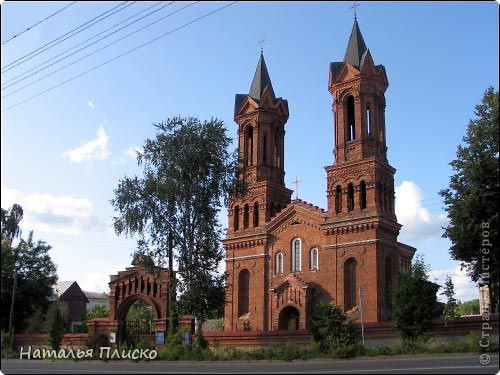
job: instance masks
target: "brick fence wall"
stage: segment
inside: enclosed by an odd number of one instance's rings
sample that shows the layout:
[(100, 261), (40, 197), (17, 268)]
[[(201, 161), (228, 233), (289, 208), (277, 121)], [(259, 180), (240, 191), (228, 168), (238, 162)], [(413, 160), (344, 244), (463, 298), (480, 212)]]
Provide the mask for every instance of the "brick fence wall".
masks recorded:
[[(305, 330), (297, 331), (243, 331), (205, 332), (204, 336), (212, 348), (231, 347), (251, 348), (268, 346), (275, 344), (295, 343), (301, 345), (310, 343), (312, 338), (310, 332)], [(498, 339), (499, 326), (498, 321), (498, 315), (489, 315), (489, 321), (484, 321), (481, 316), (460, 317), (450, 326), (444, 325), (443, 319), (437, 319), (432, 322), (432, 326), (429, 335), (439, 340), (446, 341), (452, 336), (456, 338), (463, 338), (472, 332), (480, 333), (485, 332)], [(391, 322), (380, 322), (378, 323), (368, 323), (364, 324), (365, 341), (368, 345), (377, 346), (400, 341), (399, 332), (393, 328)], [(14, 339), (14, 344), (16, 348), (23, 346), (41, 347), (48, 346), (48, 334), (15, 334)], [(87, 333), (74, 334), (70, 333), (64, 335), (61, 347), (85, 347), (90, 337)], [(154, 334), (145, 334), (140, 336), (140, 339), (144, 338), (154, 342)]]
[[(213, 348), (229, 347), (248, 348), (254, 348), (286, 343), (303, 344), (310, 344), (312, 337), (310, 332), (305, 330), (297, 331), (237, 331), (213, 332), (205, 333), (204, 336)], [(492, 337), (498, 338), (498, 315), (490, 315), (490, 321), (483, 321), (481, 316), (462, 317), (458, 319), (450, 326), (445, 325), (443, 319), (437, 319), (433, 320), (431, 329), (429, 335), (441, 341), (446, 341), (453, 336), (455, 338), (464, 338), (472, 332), (476, 332), (480, 334), (483, 331), (488, 333)], [(386, 345), (392, 343), (401, 341), (399, 331), (392, 327), (392, 322), (364, 323), (365, 341), (367, 345), (374, 346)]]

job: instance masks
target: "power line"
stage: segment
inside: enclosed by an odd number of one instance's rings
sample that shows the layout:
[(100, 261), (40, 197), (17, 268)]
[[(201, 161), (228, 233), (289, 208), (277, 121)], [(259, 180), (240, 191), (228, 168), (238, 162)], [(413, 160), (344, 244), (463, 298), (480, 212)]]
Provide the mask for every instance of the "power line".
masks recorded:
[[(39, 78), (3, 96), (2, 95), (2, 99), (12, 95), (54, 74), (65, 69), (70, 66), (75, 64), (86, 58), (91, 56), (126, 38), (127, 38), (136, 33), (143, 30), (148, 27), (158, 22), (195, 4), (199, 3), (199, 1), (196, 1), (185, 6), (164, 16), (157, 20), (134, 31), (124, 36), (85, 55)], [(172, 2), (159, 9), (161, 9), (172, 4)], [(64, 59), (58, 60), (60, 61)], [(54, 63), (50, 65), (54, 65)], [(6, 88), (6, 86), (2, 91)]]
[[(171, 1), (171, 2), (147, 14), (140, 18), (135, 20), (120, 28), (85, 46), (44, 67), (32, 73), (25, 77), (5, 86), (0, 90), (2, 91), (37, 74), (38, 73), (60, 62), (97, 43), (118, 32), (143, 19), (150, 16), (175, 2), (176, 1)], [(101, 50), (110, 46), (127, 37), (148, 27), (157, 22), (167, 17), (163, 17), (156, 21), (127, 35), (126, 36), (111, 43), (77, 60), (34, 81), (6, 95), (2, 98), (9, 96), (55, 73), (83, 59), (96, 53)], [(126, 21), (125, 20), (101, 32), (81, 43), (44, 62), (4, 83), (4, 85), (21, 76), (26, 74), (32, 70), (54, 59), (84, 43), (91, 39), (92, 39)], [(144, 10), (126, 19), (127, 20), (145, 11)], [(151, 7), (153, 7), (163, 2), (159, 2)], [(152, 8), (150, 7), (146, 9)]]
[[(130, 4), (126, 4), (130, 1), (126, 1), (116, 6), (86, 22), (59, 37), (27, 54), (17, 59), (1, 68), (1, 73), (4, 73), (20, 65), (47, 50), (78, 34), (83, 31), (99, 22), (100, 22), (114, 14), (125, 9), (135, 3), (135, 1)], [(83, 28), (82, 27), (90, 23), (92, 23), (91, 24)], [(72, 32), (77, 31), (73, 34), (68, 36), (66, 35), (73, 33)], [(106, 14), (112, 12), (104, 17), (102, 17)], [(121, 9), (114, 10), (119, 7)], [(104, 18), (99, 19), (100, 17)], [(90, 22), (96, 21), (93, 23)], [(65, 39), (60, 40), (61, 38)], [(66, 38), (63, 37), (67, 36)]]
[(2, 85), (3, 86), (12, 81), (20, 77), (49, 62), (66, 53), (91, 40), (105, 32), (110, 30), (136, 16), (162, 3), (164, 1), (160, 1), (155, 4), (125, 19), (103, 31), (94, 35), (83, 42), (79, 43), (72, 47), (53, 57), (47, 60), (42, 63), (37, 65), (26, 71), (10, 79), (3, 82)]
[(1, 43), (2, 46), (17, 37), (32, 29), (51, 18), (57, 14), (63, 11), (69, 7), (77, 2), (78, 1), (74, 1), (57, 11), (48, 16), (31, 26), (27, 28), (23, 31), (13, 36), (7, 40)]
[(82, 76), (103, 66), (126, 55), (154, 42), (179, 30), (188, 26), (200, 20), (218, 12), (228, 7), (233, 5), (239, 1), (234, 1), (215, 10), (197, 18), (170, 31), (159, 36), (128, 51), (102, 63), (75, 76), (47, 89), (40, 92), (24, 100), (6, 108), (7, 109), (2, 110), (2, 113), (37, 97)]

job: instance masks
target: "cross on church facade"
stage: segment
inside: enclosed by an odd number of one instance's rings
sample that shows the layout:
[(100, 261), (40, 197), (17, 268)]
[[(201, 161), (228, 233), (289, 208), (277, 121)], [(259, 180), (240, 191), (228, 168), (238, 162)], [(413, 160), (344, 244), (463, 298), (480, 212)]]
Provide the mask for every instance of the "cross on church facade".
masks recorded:
[(354, 13), (355, 20), (357, 20), (357, 13), (356, 15), (357, 9), (360, 5), (361, 4), (359, 4), (355, 2), (354, 2), (352, 7), (350, 8), (353, 9)]
[(266, 39), (265, 38), (261, 38), (258, 43), (260, 44), (261, 52), (262, 54), (263, 52), (263, 46), (266, 41)]
[(299, 184), (303, 181), (301, 180), (300, 180), (296, 177), (295, 181), (291, 182), (295, 185), (296, 185), (296, 190), (295, 188), (296, 195), (296, 199), (298, 199), (298, 190)]

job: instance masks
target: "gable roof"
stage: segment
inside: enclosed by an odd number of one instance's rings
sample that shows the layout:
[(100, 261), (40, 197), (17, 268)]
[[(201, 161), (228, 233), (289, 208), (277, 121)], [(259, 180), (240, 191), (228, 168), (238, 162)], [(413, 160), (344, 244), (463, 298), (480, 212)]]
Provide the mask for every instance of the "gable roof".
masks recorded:
[(59, 281), (53, 288), (54, 295), (53, 298), (54, 299), (63, 297), (66, 293), (72, 289), (74, 289), (76, 293), (80, 294), (85, 298), (86, 302), (89, 302), (88, 299), (76, 281)]

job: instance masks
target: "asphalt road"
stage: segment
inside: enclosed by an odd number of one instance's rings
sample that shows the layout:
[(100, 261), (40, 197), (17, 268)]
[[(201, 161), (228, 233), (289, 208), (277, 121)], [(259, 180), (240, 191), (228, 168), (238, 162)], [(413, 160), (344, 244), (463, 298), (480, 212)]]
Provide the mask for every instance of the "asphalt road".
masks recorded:
[(219, 362), (175, 362), (157, 361), (136, 363), (125, 361), (82, 361), (78, 362), (68, 361), (58, 361), (54, 362), (38, 360), (5, 360), (1, 362), (1, 371), (5, 374), (27, 374), (31, 373), (48, 374), (92, 374), (96, 373), (105, 374), (117, 374), (142, 373), (146, 374), (175, 373), (219, 374), (234, 373), (242, 374), (247, 373), (294, 374), (318, 374), (335, 373), (356, 374), (360, 373), (375, 374), (379, 373), (392, 374), (402, 373), (457, 374), (497, 374), (499, 370), (499, 359), (497, 354), (491, 354), (490, 363), (483, 365), (479, 362), (479, 354), (448, 354), (446, 355), (423, 355), (375, 358), (361, 358), (353, 360), (318, 360), (286, 362), (282, 361), (257, 361)]

